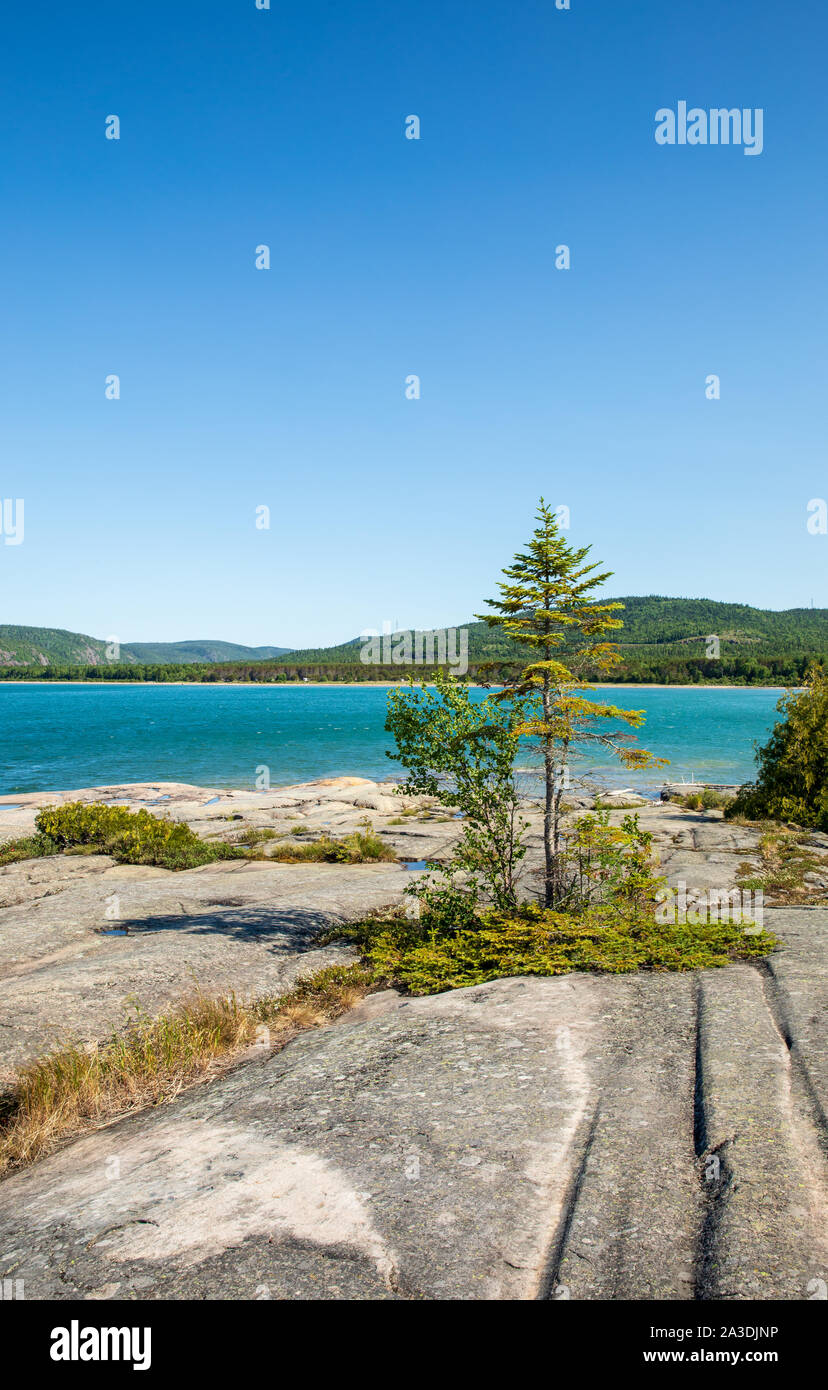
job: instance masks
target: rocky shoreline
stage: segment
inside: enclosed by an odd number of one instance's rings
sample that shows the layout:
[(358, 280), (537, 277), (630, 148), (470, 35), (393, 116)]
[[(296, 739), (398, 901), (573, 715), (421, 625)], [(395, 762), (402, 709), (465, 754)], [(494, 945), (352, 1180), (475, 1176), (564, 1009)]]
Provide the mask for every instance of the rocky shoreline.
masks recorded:
[[(0, 1278), (25, 1278), (27, 1298), (606, 1299), (808, 1299), (828, 1266), (825, 1217), (828, 1210), (828, 906), (770, 906), (764, 922), (781, 944), (766, 963), (691, 974), (510, 979), (423, 999), (375, 994), (343, 1019), (193, 1088), (168, 1104), (107, 1125), (0, 1183)], [(88, 854), (19, 862), (0, 868), (0, 1074), (8, 1082), (19, 1067), (68, 1037), (93, 1043), (122, 1026), (136, 1007), (158, 1013), (191, 989), (243, 995), (279, 991), (323, 965), (355, 959), (349, 945), (319, 945), (320, 932), (372, 909), (398, 904), (418, 862), (446, 857), (459, 827), (445, 809), (362, 778), (337, 778), (259, 793), (152, 783), (0, 798), (0, 841), (31, 832), (39, 806), (76, 799), (140, 806), (184, 820), (206, 838), (265, 828), (299, 839), (350, 832), (367, 816), (399, 862), (351, 865), (229, 860), (176, 874)], [(757, 862), (758, 832), (665, 801), (639, 809), (671, 885), (729, 888), (742, 862)], [(828, 837), (813, 836), (813, 903), (828, 886)], [(538, 808), (531, 809), (529, 873), (541, 862)]]

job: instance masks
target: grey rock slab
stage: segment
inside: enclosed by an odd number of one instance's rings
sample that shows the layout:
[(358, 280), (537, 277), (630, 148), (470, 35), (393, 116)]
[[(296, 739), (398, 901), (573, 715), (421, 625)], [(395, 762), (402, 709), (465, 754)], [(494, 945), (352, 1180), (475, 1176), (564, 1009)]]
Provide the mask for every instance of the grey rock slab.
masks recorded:
[(706, 1209), (697, 1274), (699, 1297), (710, 1299), (809, 1299), (814, 1280), (823, 1277), (828, 1258), (828, 1176), (823, 1131), (815, 1125), (785, 1042), (764, 994), (762, 974), (745, 964), (720, 972), (705, 972), (700, 985), (698, 1094), (700, 1099), (699, 1134)]
[(623, 981), (623, 991), (610, 998), (600, 1059), (594, 1068), (600, 1078), (589, 1127), (582, 1130), (579, 1162), (571, 1203), (558, 1232), (547, 1275), (546, 1296), (554, 1299), (677, 1300), (692, 1298), (697, 1242), (703, 1210), (694, 1161), (693, 1137), (696, 1004), (693, 975), (662, 976), (638, 976)]
[(828, 1150), (828, 908), (797, 907), (764, 910), (764, 926), (779, 938), (779, 949), (770, 956), (763, 968), (766, 978), (766, 999), (780, 1033), (790, 1049), (795, 1084), (802, 1093), (803, 1107), (810, 1112), (813, 1124), (822, 1135), (823, 1147)]
[[(301, 974), (353, 956), (334, 946), (319, 950), (315, 941), (321, 931), (372, 909), (398, 903), (411, 876), (394, 864), (288, 866), (231, 861), (179, 873), (115, 865), (68, 887), (58, 896), (0, 910), (0, 1077), (64, 1039), (98, 1040), (123, 1024), (135, 1005), (153, 1014), (197, 989), (214, 994), (233, 990), (241, 996), (277, 992)], [(106, 930), (127, 931), (125, 936), (104, 936)]]
[(113, 866), (114, 861), (106, 856), (85, 856), (56, 856), (20, 861), (0, 867), (0, 908), (17, 905), (60, 893), (82, 880), (101, 874)]
[(688, 889), (709, 891), (734, 888), (738, 869), (739, 860), (724, 856), (712, 857), (681, 849), (670, 852), (662, 849), (660, 857), (659, 873), (666, 877), (673, 888), (680, 882), (685, 883)]
[(605, 984), (579, 979), (507, 981), (428, 999), (405, 1001), (362, 1023), (338, 1025), (304, 1036), (265, 1062), (249, 1064), (151, 1114), (134, 1117), (87, 1138), (0, 1186), (0, 1254), (25, 1244), (27, 1255), (19, 1271), (29, 1298), (67, 1298), (118, 1284), (120, 1297), (190, 1296), (199, 1289), (216, 1298), (250, 1298), (258, 1285), (273, 1286), (284, 1297), (303, 1297), (312, 1274), (320, 1297), (346, 1297), (513, 1298), (532, 1296), (542, 1275), (549, 1241), (565, 1199), (580, 1126), (594, 1099), (583, 1056), (598, 1022), (589, 996)]
[[(154, 1110), (90, 1135), (0, 1185), (0, 1276), (13, 1251), (29, 1298), (160, 1298), (536, 1299), (808, 1299), (808, 1285), (824, 1264), (824, 1156), (791, 1081), (790, 1054), (769, 1008), (761, 971), (742, 965), (702, 974), (506, 980), (425, 999), (403, 999), (392, 991), (368, 1000), (341, 1022), (298, 1038), (280, 1053), (245, 1065)], [(706, 1178), (713, 1157), (720, 1161), (719, 1176)], [(795, 953), (796, 922), (786, 939)]]

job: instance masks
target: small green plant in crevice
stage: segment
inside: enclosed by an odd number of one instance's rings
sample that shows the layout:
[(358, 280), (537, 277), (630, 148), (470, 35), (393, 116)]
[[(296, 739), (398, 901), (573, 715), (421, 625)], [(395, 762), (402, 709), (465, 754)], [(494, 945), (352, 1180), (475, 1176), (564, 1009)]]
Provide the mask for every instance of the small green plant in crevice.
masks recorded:
[[(758, 867), (746, 862), (740, 865), (736, 885), (742, 889), (760, 890), (773, 896), (775, 902), (795, 903), (813, 898), (816, 892), (805, 880), (808, 873), (820, 873), (828, 879), (828, 861), (818, 858), (802, 844), (802, 833), (788, 828), (774, 826), (760, 835), (757, 848), (760, 861)], [(825, 890), (816, 890), (819, 896), (825, 897)]]
[(230, 839), (227, 843), (253, 848), (277, 838), (277, 831), (271, 828), (251, 828), (245, 831), (240, 831)]

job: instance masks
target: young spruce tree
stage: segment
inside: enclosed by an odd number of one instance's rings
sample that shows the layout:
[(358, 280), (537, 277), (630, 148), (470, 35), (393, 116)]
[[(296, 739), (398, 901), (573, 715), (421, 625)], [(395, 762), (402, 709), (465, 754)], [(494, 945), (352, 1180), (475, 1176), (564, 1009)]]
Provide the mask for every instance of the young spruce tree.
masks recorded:
[[(545, 788), (544, 835), (545, 860), (544, 897), (546, 907), (554, 907), (566, 893), (565, 868), (561, 830), (561, 803), (567, 772), (580, 747), (599, 745), (616, 755), (629, 769), (661, 765), (665, 762), (639, 747), (630, 747), (635, 735), (600, 730), (600, 721), (621, 721), (634, 728), (644, 723), (644, 712), (627, 710), (585, 697), (594, 688), (587, 683), (585, 672), (608, 675), (621, 658), (616, 647), (605, 635), (624, 625), (614, 614), (624, 606), (618, 602), (596, 602), (593, 593), (611, 577), (611, 572), (595, 573), (599, 564), (585, 564), (591, 547), (573, 548), (563, 536), (554, 513), (541, 498), (537, 515), (538, 525), (525, 551), (518, 553), (503, 572), (506, 581), (498, 584), (502, 598), (486, 601), (492, 613), (475, 615), (535, 654), (526, 665), (508, 675), (496, 698), (513, 702), (519, 715), (516, 733), (537, 739), (542, 753)], [(562, 646), (566, 663), (556, 655)]]

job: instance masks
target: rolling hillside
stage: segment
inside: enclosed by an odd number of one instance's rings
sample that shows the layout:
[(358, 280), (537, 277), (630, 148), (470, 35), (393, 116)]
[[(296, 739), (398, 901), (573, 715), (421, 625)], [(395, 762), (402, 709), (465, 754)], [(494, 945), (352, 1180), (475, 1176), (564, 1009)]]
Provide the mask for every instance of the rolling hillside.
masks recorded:
[[(622, 597), (624, 627), (614, 634), (622, 659), (611, 679), (628, 683), (788, 685), (799, 684), (813, 658), (828, 659), (828, 609), (762, 610), (745, 605), (658, 596)], [(214, 640), (123, 644), (120, 662), (107, 662), (104, 641), (81, 634), (52, 629), (0, 626), (0, 679), (199, 681), (212, 682), (319, 680), (334, 682), (400, 680), (407, 672), (383, 654), (383, 666), (365, 665), (360, 660), (361, 638), (332, 647), (292, 650), (275, 647), (252, 648)], [(480, 621), (457, 625), (468, 629), (470, 675), (484, 662), (513, 663), (524, 655), (499, 633)], [(709, 639), (714, 636), (720, 641), (718, 655), (711, 654)]]
[(270, 660), (287, 653), (290, 648), (271, 646), (249, 647), (233, 643), (206, 639), (167, 643), (130, 643), (123, 650), (130, 654), (128, 659), (146, 664), (157, 664), (183, 662), (221, 662)]
[(98, 665), (106, 661), (106, 642), (86, 635), (57, 629), (0, 625), (0, 666)]
[[(702, 599), (686, 599), (657, 596), (624, 596), (618, 600), (626, 606), (618, 615), (625, 625), (613, 636), (626, 660), (631, 662), (668, 657), (704, 657), (708, 636), (719, 636), (721, 655), (765, 655), (809, 652), (828, 653), (828, 609), (798, 609), (774, 611)], [(483, 622), (455, 624), (469, 631), (469, 660), (473, 663), (489, 660), (511, 660), (518, 656), (514, 644)], [(283, 664), (359, 662), (362, 641), (358, 638), (330, 648), (293, 650), (279, 661)]]
[[(0, 666), (92, 666), (108, 664), (105, 641), (83, 634), (57, 629), (0, 625)], [(133, 664), (197, 663), (270, 660), (287, 652), (288, 648), (272, 646), (254, 648), (232, 643), (207, 639), (169, 643), (146, 643), (122, 644), (120, 654), (121, 662)]]

